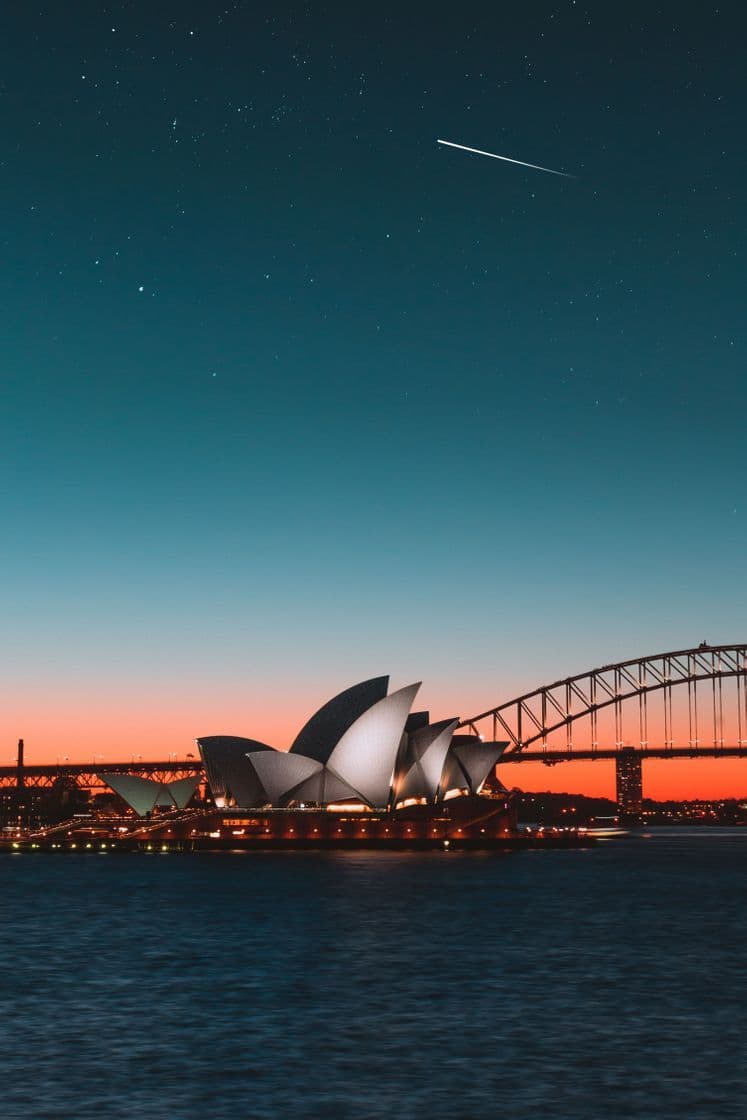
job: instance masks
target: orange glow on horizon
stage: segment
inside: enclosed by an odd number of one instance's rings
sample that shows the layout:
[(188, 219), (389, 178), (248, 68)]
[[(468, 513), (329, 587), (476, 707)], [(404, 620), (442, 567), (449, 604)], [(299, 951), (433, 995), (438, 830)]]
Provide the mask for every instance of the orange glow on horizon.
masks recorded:
[[(306, 681), (290, 695), (287, 689), (261, 682), (238, 685), (234, 682), (196, 681), (186, 690), (171, 682), (168, 687), (152, 682), (143, 690), (140, 685), (101, 688), (94, 696), (80, 688), (45, 689), (40, 685), (6, 699), (0, 712), (0, 766), (15, 764), (17, 738), (24, 738), (26, 764), (126, 762), (197, 758), (196, 736), (222, 733), (244, 735), (286, 750), (307, 718), (334, 693), (334, 684)], [(729, 758), (643, 760), (644, 796), (658, 800), (733, 797), (747, 797), (747, 759)], [(583, 761), (547, 766), (540, 763), (505, 764), (498, 769), (503, 783), (532, 792), (566, 792), (615, 798), (615, 774), (613, 761)], [(460, 708), (441, 697), (437, 705), (425, 694), (421, 706), (430, 708), (435, 719), (445, 706), (448, 714)], [(674, 730), (677, 746), (687, 746), (689, 730), (679, 717)], [(582, 728), (575, 732), (578, 747), (584, 746)], [(728, 735), (728, 745), (736, 745), (736, 735)], [(629, 742), (635, 747), (634, 727)]]
[[(659, 759), (643, 759), (642, 772), (644, 797), (660, 801), (747, 797), (747, 758)], [(539, 762), (499, 765), (498, 773), (502, 782), (510, 788), (516, 787), (531, 793), (552, 792), (578, 794), (615, 800), (615, 763), (611, 760), (562, 763), (549, 767)]]

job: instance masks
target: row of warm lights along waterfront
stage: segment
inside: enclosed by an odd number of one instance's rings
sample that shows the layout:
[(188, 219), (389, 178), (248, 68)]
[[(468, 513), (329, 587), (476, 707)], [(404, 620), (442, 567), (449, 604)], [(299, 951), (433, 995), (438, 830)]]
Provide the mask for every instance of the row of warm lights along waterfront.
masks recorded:
[[(38, 849), (42, 840), (48, 850), (107, 851), (130, 844), (146, 851), (168, 850), (185, 842), (208, 841), (219, 846), (239, 846), (247, 836), (276, 833), (275, 823), (281, 823), (285, 813), (246, 815), (246, 811), (210, 813), (214, 807), (209, 788), (201, 782), (184, 811), (162, 807), (141, 818), (112, 790), (95, 792), (79, 789), (78, 800), (70, 800), (70, 787), (53, 787), (48, 790), (25, 786), (0, 789), (0, 817), (5, 838), (38, 837), (30, 846)], [(624, 815), (613, 801), (579, 795), (537, 794), (527, 793), (516, 799), (515, 807), (519, 824), (552, 834), (552, 830), (612, 828), (623, 822), (656, 825), (687, 824), (743, 824), (747, 822), (747, 803), (734, 799), (656, 802), (644, 800), (637, 815)], [(396, 826), (385, 816), (375, 814), (363, 806), (330, 805), (326, 817), (311, 808), (298, 809), (282, 830), (285, 841), (325, 839), (355, 841), (441, 839), (448, 848), (451, 835), (458, 841), (464, 835), (459, 823), (445, 818), (427, 821), (425, 829), (401, 819)], [(304, 828), (295, 827), (302, 817)], [(476, 839), (485, 834), (483, 825)]]

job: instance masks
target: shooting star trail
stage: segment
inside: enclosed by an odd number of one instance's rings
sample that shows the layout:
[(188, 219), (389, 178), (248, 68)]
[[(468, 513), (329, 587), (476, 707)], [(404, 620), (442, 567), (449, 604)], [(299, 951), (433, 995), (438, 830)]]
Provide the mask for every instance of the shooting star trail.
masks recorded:
[(536, 165), (501, 155), (477, 149), (460, 144), (441, 139), (438, 139), (436, 143), (457, 149), (511, 163), (563, 177), (574, 178), (576, 177), (568, 173)]

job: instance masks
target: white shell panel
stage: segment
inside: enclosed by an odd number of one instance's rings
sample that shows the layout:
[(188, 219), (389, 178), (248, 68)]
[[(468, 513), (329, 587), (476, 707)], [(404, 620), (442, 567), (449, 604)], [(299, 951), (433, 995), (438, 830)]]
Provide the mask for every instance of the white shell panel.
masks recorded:
[(100, 776), (139, 816), (143, 816), (152, 811), (157, 801), (159, 791), (163, 788), (160, 783), (134, 775), (126, 774), (105, 774)]
[(384, 808), (388, 803), (394, 768), (408, 714), (421, 683), (417, 683), (389, 695), (364, 712), (341, 738), (329, 758), (329, 769), (360, 794), (374, 808)]
[(453, 751), (468, 779), (470, 791), (474, 794), (478, 793), (489, 774), (508, 745), (506, 742), (476, 742), (455, 745)]
[(249, 753), (246, 757), (254, 770), (265, 792), (268, 803), (278, 807), (283, 796), (300, 783), (323, 769), (322, 763), (298, 754), (276, 751)]
[(188, 777), (170, 782), (166, 787), (170, 796), (177, 808), (181, 809), (185, 808), (195, 791), (201, 778), (198, 774), (193, 777)]

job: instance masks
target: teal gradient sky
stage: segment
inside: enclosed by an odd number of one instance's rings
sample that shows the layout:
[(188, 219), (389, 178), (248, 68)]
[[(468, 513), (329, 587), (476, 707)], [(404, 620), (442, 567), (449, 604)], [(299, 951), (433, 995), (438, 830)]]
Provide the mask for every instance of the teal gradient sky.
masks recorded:
[[(744, 102), (736, 8), (689, 10), (527, 3), (519, 13), (475, 3), (423, 22), (420, 4), (376, 7), (234, 4), (226, 15), (193, 3), (136, 3), (80, 6), (75, 20), (58, 6), (3, 12), (0, 190), (5, 223), (0, 274), (3, 343), (0, 424), (3, 631), (0, 726), (5, 755), (24, 734), (30, 755), (181, 751), (195, 735), (230, 730), (286, 743), (315, 703), (355, 680), (388, 671), (397, 685), (423, 679), (422, 699), (437, 715), (470, 714), (535, 685), (612, 660), (699, 643), (745, 640), (744, 273)], [(567, 180), (440, 148), (437, 136), (573, 172)]]

